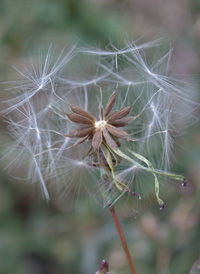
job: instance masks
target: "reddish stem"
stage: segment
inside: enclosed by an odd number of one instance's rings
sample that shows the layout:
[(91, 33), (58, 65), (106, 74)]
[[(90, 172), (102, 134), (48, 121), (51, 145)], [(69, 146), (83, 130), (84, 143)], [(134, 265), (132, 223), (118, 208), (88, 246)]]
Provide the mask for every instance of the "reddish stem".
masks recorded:
[(132, 274), (137, 274), (133, 263), (131, 257), (128, 247), (126, 242), (125, 237), (120, 224), (114, 208), (114, 206), (110, 206), (109, 209), (114, 223), (117, 231), (123, 248), (128, 262), (128, 264)]

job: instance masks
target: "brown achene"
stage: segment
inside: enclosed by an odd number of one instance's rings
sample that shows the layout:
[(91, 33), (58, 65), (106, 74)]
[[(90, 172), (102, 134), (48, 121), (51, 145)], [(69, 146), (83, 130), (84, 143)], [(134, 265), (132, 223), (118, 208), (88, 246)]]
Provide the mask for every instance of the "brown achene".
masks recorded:
[(85, 111), (81, 108), (77, 106), (69, 105), (73, 113), (67, 114), (69, 120), (75, 123), (81, 125), (76, 129), (70, 131), (66, 136), (70, 138), (81, 138), (74, 144), (77, 145), (84, 142), (85, 140), (90, 139), (92, 140), (92, 146), (94, 150), (98, 150), (104, 141), (111, 149), (116, 150), (119, 148), (115, 140), (118, 138), (128, 141), (129, 140), (128, 133), (118, 127), (122, 127), (133, 121), (137, 117), (126, 117), (129, 113), (132, 107), (133, 106), (123, 108), (114, 112), (110, 114), (111, 110), (114, 105), (116, 98), (116, 89), (115, 92), (112, 94), (107, 103), (104, 112), (102, 107), (100, 107), (99, 116), (99, 122), (89, 113)]

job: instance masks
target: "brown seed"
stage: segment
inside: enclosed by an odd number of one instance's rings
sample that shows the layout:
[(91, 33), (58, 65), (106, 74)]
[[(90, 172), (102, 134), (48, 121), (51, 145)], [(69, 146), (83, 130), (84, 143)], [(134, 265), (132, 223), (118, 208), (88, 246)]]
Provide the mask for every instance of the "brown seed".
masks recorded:
[(108, 101), (105, 108), (104, 114), (104, 118), (108, 117), (107, 116), (110, 112), (115, 102), (116, 96), (116, 89), (115, 91), (111, 96)]
[(93, 123), (94, 122), (89, 119), (85, 117), (75, 113), (70, 113), (72, 114), (66, 114), (71, 121), (75, 123), (84, 124), (92, 125)]
[(124, 108), (123, 108), (119, 110), (114, 112), (108, 117), (107, 116), (107, 120), (110, 124), (112, 122), (110, 121), (118, 120), (128, 115), (132, 107), (132, 106)]
[(108, 144), (108, 146), (114, 150), (117, 150), (118, 149), (117, 145), (109, 133), (105, 127), (103, 130), (103, 135), (107, 144)]
[(123, 130), (115, 127), (109, 124), (107, 124), (107, 127), (106, 127), (111, 134), (119, 138), (126, 140), (128, 139), (127, 136), (128, 138), (128, 134)]
[(84, 142), (89, 136), (89, 135), (86, 136), (77, 141), (73, 146), (76, 146)]
[(99, 120), (102, 120), (103, 118), (103, 107), (100, 103), (99, 110)]
[(92, 135), (93, 129), (92, 127), (86, 127), (84, 128), (80, 128), (73, 130), (72, 130), (66, 135), (64, 135), (71, 138), (75, 138), (75, 137), (79, 138), (84, 137), (88, 135), (88, 137), (91, 133)]
[(97, 148), (98, 150), (102, 142), (102, 131), (100, 130), (96, 130), (93, 136), (92, 141), (92, 147), (96, 150)]
[(71, 110), (75, 113), (85, 117), (89, 119), (94, 122), (95, 120), (93, 116), (89, 113), (85, 111), (81, 108), (77, 106), (71, 105), (70, 106)]
[(109, 121), (109, 123), (116, 127), (121, 127), (125, 126), (137, 118), (135, 117), (127, 117), (117, 120)]

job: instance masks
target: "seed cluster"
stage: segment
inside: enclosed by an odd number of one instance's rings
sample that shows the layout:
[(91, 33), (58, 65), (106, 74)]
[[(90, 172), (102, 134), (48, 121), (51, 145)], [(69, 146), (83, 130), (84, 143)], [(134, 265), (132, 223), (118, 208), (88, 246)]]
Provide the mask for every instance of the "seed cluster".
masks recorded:
[(118, 127), (122, 127), (133, 121), (136, 117), (126, 117), (130, 112), (132, 106), (123, 108), (114, 112), (110, 114), (111, 110), (114, 105), (116, 98), (116, 90), (111, 96), (108, 101), (106, 105), (105, 110), (100, 110), (99, 121), (96, 121), (94, 117), (89, 113), (77, 106), (70, 106), (73, 113), (69, 114), (66, 114), (72, 122), (80, 125), (80, 127), (74, 130), (72, 130), (65, 136), (72, 138), (76, 137), (81, 139), (74, 145), (77, 145), (84, 142), (85, 140), (90, 139), (92, 140), (92, 146), (94, 150), (98, 150), (103, 142), (107, 144), (112, 150), (117, 150), (118, 146), (116, 140), (119, 138), (127, 141), (130, 140), (128, 133)]

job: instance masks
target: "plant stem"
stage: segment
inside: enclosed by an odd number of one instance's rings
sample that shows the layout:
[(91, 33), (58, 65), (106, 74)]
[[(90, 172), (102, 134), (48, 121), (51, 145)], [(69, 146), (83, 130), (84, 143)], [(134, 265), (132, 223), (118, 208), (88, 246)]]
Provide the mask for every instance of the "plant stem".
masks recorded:
[(126, 242), (125, 237), (120, 224), (117, 216), (113, 205), (108, 207), (110, 208), (109, 209), (114, 223), (117, 231), (123, 248), (128, 262), (128, 264), (132, 274), (136, 274), (136, 271), (133, 263), (131, 257), (128, 247)]

